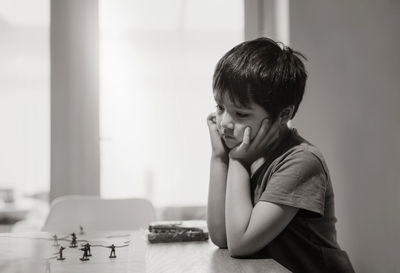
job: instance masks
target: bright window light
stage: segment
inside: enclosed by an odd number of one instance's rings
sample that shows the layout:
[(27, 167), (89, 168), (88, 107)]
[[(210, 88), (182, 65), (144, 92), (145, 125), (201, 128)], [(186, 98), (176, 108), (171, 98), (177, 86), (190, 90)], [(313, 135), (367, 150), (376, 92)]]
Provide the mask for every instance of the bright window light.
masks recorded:
[(0, 152), (0, 190), (11, 191), (25, 195), (30, 195), (49, 192), (50, 183), (50, 57), (49, 42), (50, 0), (0, 0), (0, 114), (1, 133)]
[(137, 196), (150, 198), (155, 205), (206, 205), (208, 186), (210, 147), (206, 116), (215, 109), (211, 87), (213, 70), (217, 62), (226, 51), (243, 40), (244, 22), (244, 0), (213, 0), (201, 1), (179, 0), (170, 1), (154, 0), (147, 1), (133, 0), (100, 0), (100, 123), (101, 145), (101, 196), (119, 198)]

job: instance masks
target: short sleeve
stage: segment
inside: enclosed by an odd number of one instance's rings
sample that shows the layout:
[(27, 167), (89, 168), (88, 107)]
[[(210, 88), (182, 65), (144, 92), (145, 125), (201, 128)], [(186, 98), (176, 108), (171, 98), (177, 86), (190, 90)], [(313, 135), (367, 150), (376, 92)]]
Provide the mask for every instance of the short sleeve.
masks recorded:
[(271, 202), (290, 206), (305, 210), (316, 214), (322, 216), (324, 215), (325, 194), (327, 185), (327, 177), (322, 164), (317, 156), (311, 152), (305, 149), (292, 151), (277, 163), (267, 183), (266, 187), (259, 200)]

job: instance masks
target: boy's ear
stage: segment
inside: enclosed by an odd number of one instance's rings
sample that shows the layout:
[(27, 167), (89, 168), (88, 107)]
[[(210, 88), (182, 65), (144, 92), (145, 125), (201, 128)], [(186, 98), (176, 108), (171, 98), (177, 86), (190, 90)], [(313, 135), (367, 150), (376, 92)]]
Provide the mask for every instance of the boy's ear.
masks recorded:
[(279, 115), (279, 123), (282, 125), (287, 124), (287, 123), (292, 117), (294, 110), (294, 105), (290, 105), (281, 110), (280, 114)]

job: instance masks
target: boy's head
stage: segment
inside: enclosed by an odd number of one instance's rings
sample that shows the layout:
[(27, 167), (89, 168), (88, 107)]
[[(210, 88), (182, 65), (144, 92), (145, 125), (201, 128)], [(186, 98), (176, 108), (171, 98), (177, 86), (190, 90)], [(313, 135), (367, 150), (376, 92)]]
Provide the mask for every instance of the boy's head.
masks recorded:
[(254, 40), (244, 42), (236, 46), (224, 55), (216, 66), (213, 78), (213, 87), (214, 95), (217, 101), (222, 101), (227, 99), (236, 105), (246, 107), (254, 103), (262, 107), (274, 122), (283, 110), (291, 105), (293, 110), (290, 119), (294, 117), (296, 113), (303, 96), (304, 92), (307, 75), (304, 65), (300, 58), (301, 57), (305, 59), (302, 54), (284, 46), (283, 49), (273, 40), (266, 38), (259, 38)]

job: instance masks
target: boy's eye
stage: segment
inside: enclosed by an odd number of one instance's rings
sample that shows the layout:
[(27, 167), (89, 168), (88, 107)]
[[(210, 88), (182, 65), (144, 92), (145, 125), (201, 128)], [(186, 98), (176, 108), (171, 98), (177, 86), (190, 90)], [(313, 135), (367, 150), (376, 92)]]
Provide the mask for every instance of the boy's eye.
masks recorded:
[(236, 115), (240, 118), (245, 118), (249, 116), (249, 114), (238, 112), (236, 112)]

